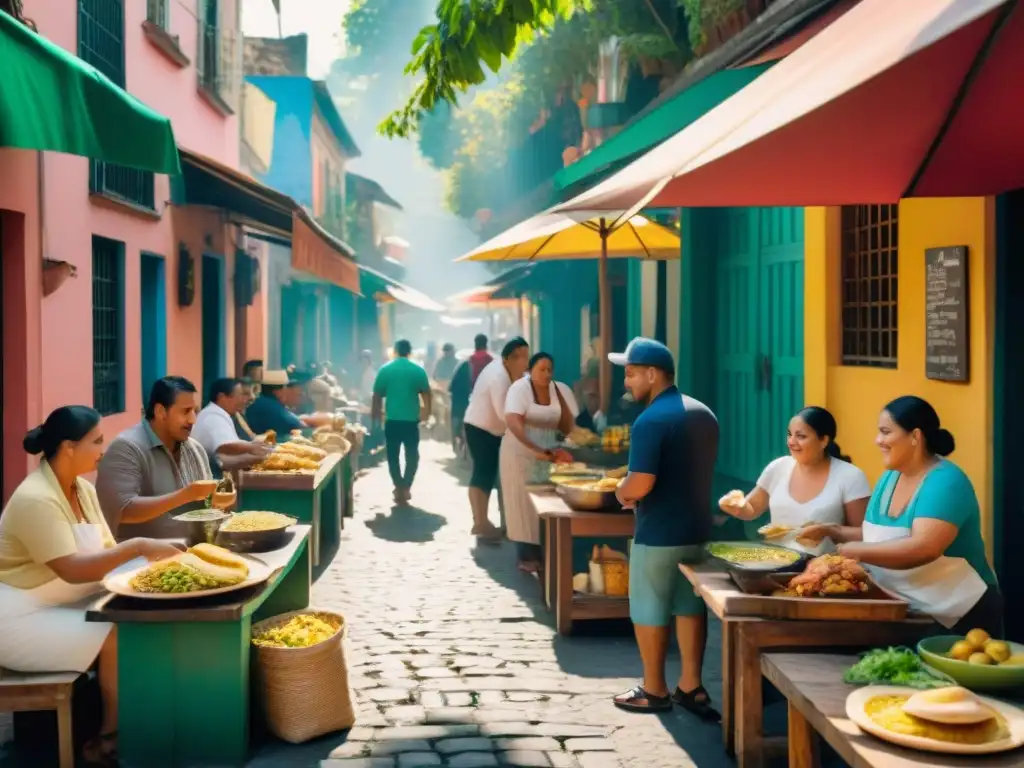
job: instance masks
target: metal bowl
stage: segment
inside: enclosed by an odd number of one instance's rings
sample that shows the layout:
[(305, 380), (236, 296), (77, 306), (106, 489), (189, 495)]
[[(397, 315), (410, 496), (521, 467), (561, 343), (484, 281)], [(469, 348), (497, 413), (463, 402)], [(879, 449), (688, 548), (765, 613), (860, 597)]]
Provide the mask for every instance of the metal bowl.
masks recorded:
[(173, 517), (174, 520), (184, 525), (184, 537), (188, 547), (201, 543), (214, 544), (219, 530), (224, 521), (230, 516), (226, 513), (212, 509), (210, 510), (199, 510), (205, 514), (205, 518), (192, 519), (187, 516), (194, 513), (186, 513)]
[(562, 484), (555, 484), (555, 490), (566, 502), (572, 509), (579, 511), (601, 511), (620, 507), (614, 490), (604, 491), (585, 489)]
[(215, 541), (217, 545), (238, 553), (253, 553), (268, 552), (280, 549), (287, 545), (293, 533), (290, 525), (281, 528), (259, 531), (231, 531), (219, 530)]

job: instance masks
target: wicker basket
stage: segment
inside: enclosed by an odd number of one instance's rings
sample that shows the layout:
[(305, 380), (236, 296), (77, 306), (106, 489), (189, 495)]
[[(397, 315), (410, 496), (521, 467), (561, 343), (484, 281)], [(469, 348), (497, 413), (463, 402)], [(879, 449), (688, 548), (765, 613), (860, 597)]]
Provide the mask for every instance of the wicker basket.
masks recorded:
[(609, 596), (618, 597), (624, 597), (629, 595), (629, 567), (628, 562), (620, 561), (602, 561), (601, 566), (604, 580), (605, 594)]
[(323, 735), (351, 727), (355, 722), (352, 691), (350, 687), (345, 645), (346, 628), (344, 618), (333, 612), (308, 609), (282, 614), (256, 624), (251, 628), (254, 635), (284, 624), (296, 615), (313, 615), (337, 627), (337, 632), (327, 640), (307, 648), (278, 648), (254, 646), (260, 698), (269, 732), (288, 743), (299, 744)]

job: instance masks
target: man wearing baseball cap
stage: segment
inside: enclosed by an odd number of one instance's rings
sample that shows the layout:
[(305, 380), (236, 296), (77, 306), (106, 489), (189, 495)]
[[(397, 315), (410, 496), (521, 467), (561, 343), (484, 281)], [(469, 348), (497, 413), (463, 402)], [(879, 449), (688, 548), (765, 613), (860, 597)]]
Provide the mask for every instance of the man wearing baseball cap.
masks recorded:
[[(675, 385), (675, 365), (671, 351), (662, 343), (646, 338), (634, 338), (623, 352), (608, 355), (613, 364), (625, 366), (625, 385), (637, 403), (646, 406), (632, 426), (628, 473), (616, 493), (623, 507), (636, 509), (636, 525), (630, 560), (629, 588), (630, 610), (644, 670), (643, 683), (614, 698), (615, 705), (628, 711), (655, 712), (670, 710), (675, 703), (705, 719), (719, 720), (700, 678), (707, 632), (705, 604), (678, 569), (679, 561), (700, 560), (712, 526), (712, 478), (718, 443), (718, 424), (714, 415), (703, 403), (681, 394)], [(664, 669), (673, 622), (682, 658), (682, 675), (674, 692), (667, 685)]]

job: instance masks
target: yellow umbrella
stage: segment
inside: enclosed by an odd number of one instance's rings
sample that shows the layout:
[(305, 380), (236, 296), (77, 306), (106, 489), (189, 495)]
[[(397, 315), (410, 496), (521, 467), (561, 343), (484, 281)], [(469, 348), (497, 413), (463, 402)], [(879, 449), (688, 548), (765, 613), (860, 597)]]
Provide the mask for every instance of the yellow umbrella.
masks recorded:
[[(607, 262), (608, 258), (640, 258), (656, 260), (671, 260), (680, 258), (680, 235), (640, 214), (623, 219), (622, 212), (582, 212), (542, 213), (515, 226), (488, 241), (455, 261), (599, 259), (599, 273), (600, 338), (603, 352), (611, 347), (611, 296)], [(611, 365), (605, 353), (600, 357), (600, 397), (602, 410), (606, 412), (610, 404), (611, 384)]]

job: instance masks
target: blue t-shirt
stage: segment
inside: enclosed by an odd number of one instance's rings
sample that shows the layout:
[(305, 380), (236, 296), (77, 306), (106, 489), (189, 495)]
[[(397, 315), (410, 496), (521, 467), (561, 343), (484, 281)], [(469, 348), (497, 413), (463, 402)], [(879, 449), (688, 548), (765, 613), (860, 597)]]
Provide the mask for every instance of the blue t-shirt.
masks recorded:
[(902, 514), (894, 518), (889, 515), (891, 498), (900, 474), (891, 470), (884, 473), (876, 485), (866, 511), (865, 522), (881, 526), (896, 526), (909, 529), (917, 517), (942, 520), (958, 527), (957, 536), (945, 552), (945, 556), (964, 558), (987, 584), (996, 585), (997, 579), (987, 560), (982, 535), (979, 503), (970, 479), (957, 465), (947, 460), (943, 460), (927, 473)]
[(714, 415), (703, 403), (683, 395), (673, 386), (658, 395), (636, 419), (632, 427), (628, 471), (654, 475), (656, 479), (651, 492), (638, 503), (634, 542), (650, 546), (676, 546), (705, 544), (710, 538), (712, 521), (711, 490), (719, 436), (718, 424)]
[(295, 414), (290, 411), (271, 393), (262, 393), (247, 409), (245, 415), (246, 420), (250, 427), (255, 433), (260, 434), (273, 430), (280, 436), (287, 436), (292, 430), (305, 428), (304, 424)]

